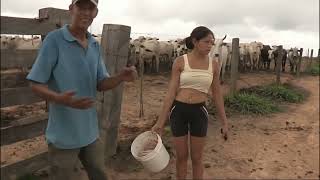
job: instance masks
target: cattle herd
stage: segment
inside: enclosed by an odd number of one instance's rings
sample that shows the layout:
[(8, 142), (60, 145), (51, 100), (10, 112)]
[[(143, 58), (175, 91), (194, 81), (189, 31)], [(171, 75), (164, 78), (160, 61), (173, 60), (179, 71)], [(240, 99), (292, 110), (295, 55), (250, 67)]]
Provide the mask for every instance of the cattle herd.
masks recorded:
[[(160, 66), (163, 65), (165, 70), (169, 70), (175, 58), (188, 52), (188, 50), (183, 39), (179, 39), (166, 41), (161, 41), (157, 38), (145, 37), (141, 36), (138, 38), (130, 41), (129, 54), (129, 63), (139, 67), (140, 63), (144, 62), (145, 72), (159, 72)], [(281, 50), (282, 58), (282, 71), (285, 71), (286, 61), (288, 60), (291, 72), (295, 72), (297, 69), (298, 59), (300, 55), (299, 52), (300, 50), (296, 47), (288, 49), (280, 49), (276, 46), (264, 45), (263, 43), (254, 41), (249, 43), (239, 43), (239, 70), (242, 71), (265, 70), (270, 69), (272, 61), (275, 65), (273, 66), (276, 67), (276, 60)], [(232, 47), (231, 43), (225, 42), (226, 36), (219, 38), (216, 39), (209, 55), (212, 57), (219, 57), (220, 74), (223, 81), (224, 78), (225, 71), (231, 68)]]
[[(141, 36), (136, 39), (131, 39), (129, 45), (128, 64), (135, 65), (139, 70), (140, 64), (143, 64), (143, 71), (146, 73), (157, 73), (161, 71), (169, 71), (175, 58), (188, 52), (188, 50), (183, 39), (178, 39), (166, 41), (160, 41), (158, 38)], [(298, 60), (300, 55), (298, 48), (282, 49), (278, 49), (278, 46), (263, 45), (263, 43), (254, 41), (249, 43), (239, 43), (239, 70), (243, 72), (264, 69), (270, 69), (270, 64), (273, 62), (276, 66), (276, 59), (281, 52), (282, 56), (282, 71), (285, 71), (286, 62), (289, 62), (291, 72), (295, 72), (297, 69)], [(230, 69), (231, 65), (231, 61), (232, 47), (231, 43), (225, 42), (226, 36), (220, 38), (216, 38), (209, 55), (212, 57), (219, 57), (220, 73), (222, 81), (224, 80), (224, 75), (226, 70)], [(1, 36), (1, 49), (38, 49), (41, 45), (41, 38), (38, 37), (26, 38), (19, 36), (9, 37), (11, 36)], [(94, 36), (100, 44), (101, 36)]]

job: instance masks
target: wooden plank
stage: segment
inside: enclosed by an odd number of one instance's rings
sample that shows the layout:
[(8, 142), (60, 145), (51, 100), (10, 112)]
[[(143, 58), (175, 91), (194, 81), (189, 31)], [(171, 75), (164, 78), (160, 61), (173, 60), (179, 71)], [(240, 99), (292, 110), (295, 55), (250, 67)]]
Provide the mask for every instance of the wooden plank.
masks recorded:
[(313, 49), (311, 49), (310, 59), (309, 70), (312, 66), (313, 60)]
[(8, 88), (25, 87), (29, 86), (29, 82), (26, 78), (28, 72), (16, 71), (17, 72), (13, 72), (5, 73), (1, 72), (1, 88), (3, 89)]
[(1, 107), (6, 107), (15, 105), (28, 104), (43, 101), (40, 97), (36, 96), (32, 91), (30, 87), (24, 87), (20, 88), (13, 88), (1, 89)]
[[(140, 92), (139, 94), (140, 98), (139, 97), (140, 101), (140, 103), (139, 101), (140, 107), (139, 116), (140, 118), (144, 116), (143, 98), (143, 85), (144, 69), (144, 65), (143, 60), (141, 56), (142, 56), (142, 53), (139, 53), (139, 61), (140, 77), (140, 90), (139, 88)], [(139, 52), (141, 52), (141, 47), (139, 47)]]
[(38, 170), (46, 167), (49, 165), (48, 160), (48, 152), (46, 151), (30, 158), (11, 164), (3, 166), (1, 166), (1, 179), (6, 180), (14, 180), (21, 176), (34, 172)]
[(1, 69), (20, 68), (31, 68), (37, 56), (38, 52), (38, 50), (21, 50), (5, 49), (1, 49)]
[(37, 20), (39, 19), (25, 18), (15, 17), (1, 16), (1, 34), (9, 34), (30, 35), (41, 35), (46, 34), (54, 29), (58, 26), (54, 23), (49, 22), (47, 19)]
[(49, 33), (51, 31), (55, 29), (59, 28), (65, 24), (71, 22), (71, 19), (68, 10), (53, 8), (44, 8), (39, 10), (39, 19), (33, 18), (25, 18), (15, 17), (1, 16), (1, 34), (9, 34), (32, 35), (45, 35)]
[(232, 41), (232, 52), (231, 69), (231, 93), (235, 93), (236, 91), (238, 75), (238, 71), (239, 59), (239, 38), (233, 38)]
[[(117, 74), (120, 70), (126, 66), (128, 58), (128, 50), (130, 35), (131, 28), (128, 26), (119, 25), (111, 24), (104, 24), (102, 34), (101, 45), (105, 62), (108, 72), (112, 75)], [(105, 149), (106, 159), (112, 155), (116, 154), (118, 135), (118, 129), (120, 122), (120, 117), (121, 107), (123, 88), (123, 83), (115, 88), (104, 93), (104, 98), (102, 111), (101, 115), (99, 119), (104, 125), (100, 131), (104, 144)]]
[[(65, 24), (70, 24), (71, 22), (71, 17), (69, 11), (69, 10), (54, 8), (41, 8), (43, 9), (39, 9), (39, 19), (48, 19), (48, 21), (54, 24), (56, 24), (56, 28), (58, 28), (64, 25)], [(43, 35), (45, 35), (44, 33)]]
[(279, 86), (281, 82), (280, 79), (281, 69), (282, 61), (283, 51), (283, 47), (284, 46), (280, 45), (277, 50), (278, 52), (278, 56), (276, 60), (277, 61), (276, 72), (276, 82)]
[(44, 114), (37, 115), (25, 118), (20, 119), (12, 122), (10, 126), (8, 127), (2, 127), (1, 130), (1, 146), (11, 144), (20, 141), (39, 136), (44, 134), (47, 123), (48, 118), (48, 114), (44, 112)]

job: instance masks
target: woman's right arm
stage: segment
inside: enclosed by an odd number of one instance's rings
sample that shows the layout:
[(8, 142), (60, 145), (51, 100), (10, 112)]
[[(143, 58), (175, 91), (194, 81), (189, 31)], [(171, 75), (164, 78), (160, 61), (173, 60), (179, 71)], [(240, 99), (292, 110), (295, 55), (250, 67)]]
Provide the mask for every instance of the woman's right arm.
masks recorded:
[(167, 121), (169, 112), (172, 104), (176, 96), (178, 88), (179, 88), (180, 76), (181, 70), (183, 66), (183, 57), (177, 57), (173, 64), (171, 75), (171, 79), (169, 83), (168, 93), (167, 94), (164, 100), (161, 112), (159, 117), (157, 123), (153, 126), (152, 131), (156, 131), (157, 133), (161, 134), (161, 133), (166, 122)]

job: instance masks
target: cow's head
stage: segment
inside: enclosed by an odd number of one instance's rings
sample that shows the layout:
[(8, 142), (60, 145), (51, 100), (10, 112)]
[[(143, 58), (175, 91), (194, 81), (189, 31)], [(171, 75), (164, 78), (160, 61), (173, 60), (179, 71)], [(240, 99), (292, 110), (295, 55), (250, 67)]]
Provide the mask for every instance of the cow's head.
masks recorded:
[(212, 52), (215, 56), (219, 56), (220, 52), (221, 52), (221, 48), (224, 44), (223, 40), (224, 41), (226, 39), (227, 35), (226, 35), (221, 39), (215, 39), (214, 45), (213, 45), (211, 49), (211, 54)]
[(137, 41), (142, 42), (146, 40), (147, 39), (143, 36), (139, 36), (137, 40)]
[(293, 48), (293, 55), (294, 57), (298, 57), (299, 56), (299, 52), (298, 48), (294, 47), (296, 48)]

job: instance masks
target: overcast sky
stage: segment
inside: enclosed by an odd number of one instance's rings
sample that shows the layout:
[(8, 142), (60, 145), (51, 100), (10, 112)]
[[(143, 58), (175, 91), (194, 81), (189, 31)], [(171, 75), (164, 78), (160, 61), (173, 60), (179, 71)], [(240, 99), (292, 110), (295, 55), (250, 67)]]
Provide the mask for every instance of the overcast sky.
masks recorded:
[[(231, 42), (232, 38), (239, 37), (241, 42), (261, 41), (265, 44), (274, 45), (282, 44), (286, 48), (293, 47), (304, 48), (305, 54), (308, 48), (313, 48), (316, 55), (319, 48), (319, 0), (269, 0), (265, 1), (251, 0), (100, 0), (99, 5), (99, 13), (92, 26), (92, 32), (96, 34), (101, 34), (103, 24), (121, 24), (131, 26), (131, 37), (135, 38), (141, 35), (158, 37), (162, 40), (178, 38), (183, 38), (189, 35), (196, 26), (203, 25), (208, 27), (215, 33), (216, 37), (222, 37), (227, 33), (227, 41)], [(51, 7), (67, 9), (71, 1), (67, 0), (1, 0), (1, 15), (5, 16), (32, 17), (38, 17), (38, 9), (46, 7)]]

